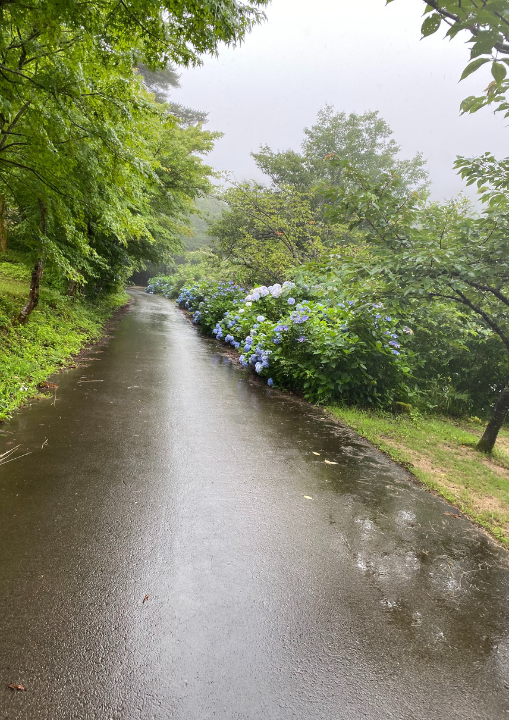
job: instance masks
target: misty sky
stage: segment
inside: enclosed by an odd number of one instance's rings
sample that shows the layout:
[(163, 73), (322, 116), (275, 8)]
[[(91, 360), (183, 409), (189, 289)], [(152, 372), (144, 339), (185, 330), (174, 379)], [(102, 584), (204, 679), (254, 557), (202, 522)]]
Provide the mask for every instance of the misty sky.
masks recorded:
[(239, 48), (222, 48), (218, 58), (205, 58), (203, 67), (181, 71), (182, 88), (171, 93), (173, 100), (192, 107), (209, 111), (207, 129), (223, 131), (224, 135), (209, 159), (217, 169), (231, 171), (236, 179), (262, 178), (249, 154), (264, 143), (275, 149), (299, 149), (305, 127), (313, 124), (318, 109), (327, 102), (340, 111), (361, 113), (370, 110), (378, 110), (394, 131), (394, 138), (402, 148), (402, 155), (408, 157), (421, 150), (428, 162), (434, 198), (457, 194), (464, 186), (451, 167), (456, 155), (475, 155), (489, 150), (505, 158), (509, 134), (509, 122), (485, 109), (472, 116), (459, 116), (459, 104), (464, 97), (481, 92), (491, 80), (489, 69), (484, 68), (458, 85), (459, 77), (469, 58), (466, 36), (444, 41), (445, 29), (430, 38), (419, 40), (424, 4), (421, 0), (396, 0), (387, 6), (383, 0), (273, 0), (267, 11), (268, 21), (255, 28)]

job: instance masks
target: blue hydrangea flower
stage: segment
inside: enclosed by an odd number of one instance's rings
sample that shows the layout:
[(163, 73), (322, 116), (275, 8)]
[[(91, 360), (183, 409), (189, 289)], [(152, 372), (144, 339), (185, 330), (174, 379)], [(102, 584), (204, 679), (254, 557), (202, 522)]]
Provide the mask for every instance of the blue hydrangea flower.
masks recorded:
[(274, 386), (273, 385), (273, 379), (271, 378), (270, 377), (267, 381), (267, 385), (270, 387)]
[(296, 339), (297, 342), (301, 342), (301, 343), (306, 341), (308, 339), (305, 336), (301, 335), (300, 337)]
[(287, 301), (288, 304), (290, 305), (294, 305), (296, 301), (295, 300), (293, 297), (289, 297)]
[(258, 315), (260, 316), (256, 316), (258, 317), (256, 318), (259, 323), (264, 321), (265, 319), (266, 318), (262, 315)]
[(261, 362), (257, 362), (255, 365), (255, 371), (259, 374), (262, 372), (263, 368), (263, 366)]

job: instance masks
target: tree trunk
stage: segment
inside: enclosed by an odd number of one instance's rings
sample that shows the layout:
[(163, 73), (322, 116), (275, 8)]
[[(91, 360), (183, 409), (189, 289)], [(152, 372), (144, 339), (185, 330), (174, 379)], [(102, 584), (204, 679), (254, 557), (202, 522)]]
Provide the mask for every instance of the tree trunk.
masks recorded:
[(482, 452), (489, 453), (493, 450), (498, 434), (506, 418), (509, 408), (509, 377), (497, 401), (493, 410), (492, 416), (476, 449)]
[(24, 324), (33, 310), (36, 308), (39, 300), (39, 293), (40, 283), (43, 273), (44, 261), (39, 258), (32, 272), (30, 288), (28, 300), (26, 304), (21, 311), (18, 317), (19, 323)]
[(68, 286), (67, 295), (71, 297), (75, 297), (76, 293), (76, 282), (72, 280), (70, 280), (68, 284)]
[[(32, 272), (30, 288), (28, 300), (18, 316), (18, 320), (20, 324), (24, 324), (33, 310), (37, 307), (39, 299), (40, 281), (43, 275), (44, 263), (43, 259), (39, 258), (36, 263)], [(39, 198), (40, 218), (40, 228), (42, 235), (46, 235), (47, 231), (47, 212), (46, 207), (43, 201)]]
[(7, 252), (8, 247), (7, 240), (7, 228), (5, 220), (6, 203), (4, 194), (0, 194), (0, 251), (4, 253)]

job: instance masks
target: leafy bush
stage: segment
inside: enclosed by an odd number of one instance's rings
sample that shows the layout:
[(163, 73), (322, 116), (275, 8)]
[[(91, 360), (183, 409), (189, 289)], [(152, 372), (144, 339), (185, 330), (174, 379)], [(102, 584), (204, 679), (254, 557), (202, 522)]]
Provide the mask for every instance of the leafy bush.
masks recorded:
[(152, 294), (160, 294), (168, 298), (173, 297), (172, 293), (174, 289), (174, 287), (171, 276), (158, 276), (149, 280), (149, 283), (145, 289), (145, 292)]
[(174, 265), (170, 274), (163, 276), (157, 276), (149, 279), (146, 292), (164, 295), (166, 297), (176, 298), (183, 287), (203, 280), (210, 281), (233, 277), (235, 270), (228, 262), (222, 261), (209, 250), (203, 249), (198, 251), (188, 252), (174, 259)]
[[(320, 302), (320, 288), (289, 282), (268, 287), (260, 286), (249, 292), (232, 282), (213, 282), (203, 281), (183, 288), (177, 299), (179, 306), (193, 313), (193, 320), (203, 331), (231, 345), (240, 355), (240, 363), (267, 378), (268, 385), (301, 390), (308, 401), (323, 402), (336, 398), (349, 403), (387, 407), (396, 399), (405, 399), (407, 395), (407, 355), (400, 345), (397, 319), (386, 315), (381, 303), (361, 305), (352, 301), (333, 303)], [(409, 328), (403, 327), (401, 332), (411, 332)]]

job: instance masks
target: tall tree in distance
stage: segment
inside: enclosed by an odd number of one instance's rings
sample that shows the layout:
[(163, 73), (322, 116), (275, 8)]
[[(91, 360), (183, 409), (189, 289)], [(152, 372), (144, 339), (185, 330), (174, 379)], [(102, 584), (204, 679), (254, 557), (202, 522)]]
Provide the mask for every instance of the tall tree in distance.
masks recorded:
[(154, 95), (155, 102), (160, 103), (166, 103), (171, 108), (171, 112), (175, 117), (181, 126), (186, 127), (194, 125), (206, 123), (208, 114), (207, 112), (195, 110), (174, 102), (170, 102), (170, 97), (171, 89), (176, 89), (180, 88), (179, 76), (173, 66), (169, 65), (165, 67), (151, 70), (143, 63), (138, 63), (137, 71), (142, 75), (144, 84), (148, 91)]
[(335, 186), (343, 181), (341, 173), (337, 171), (336, 166), (326, 161), (331, 155), (347, 161), (360, 168), (376, 183), (384, 173), (391, 172), (401, 177), (403, 189), (414, 189), (425, 186), (428, 180), (424, 160), (420, 154), (409, 160), (399, 159), (401, 148), (392, 137), (392, 130), (377, 111), (370, 111), (360, 115), (334, 111), (334, 106), (326, 105), (318, 113), (316, 123), (310, 128), (305, 128), (301, 154), (292, 150), (281, 152), (272, 150), (267, 146), (262, 147), (259, 152), (252, 154), (258, 167), (276, 184), (284, 183), (293, 185), (303, 190), (324, 183)]

